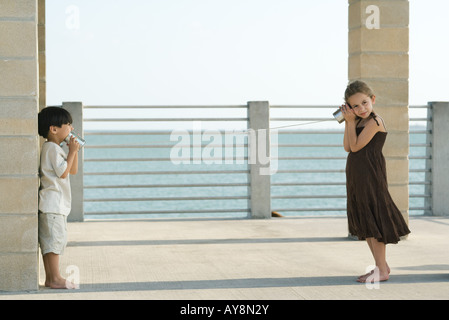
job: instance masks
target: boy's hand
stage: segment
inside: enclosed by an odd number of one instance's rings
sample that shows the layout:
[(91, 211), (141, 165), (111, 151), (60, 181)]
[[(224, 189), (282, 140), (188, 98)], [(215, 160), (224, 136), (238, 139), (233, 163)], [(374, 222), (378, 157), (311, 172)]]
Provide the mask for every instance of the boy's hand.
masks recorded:
[(356, 117), (355, 113), (352, 108), (351, 109), (347, 103), (343, 105), (340, 108), (344, 117), (347, 122), (355, 121)]
[(74, 136), (71, 136), (70, 138), (70, 142), (68, 143), (69, 153), (74, 152), (78, 152), (80, 148), (80, 145)]

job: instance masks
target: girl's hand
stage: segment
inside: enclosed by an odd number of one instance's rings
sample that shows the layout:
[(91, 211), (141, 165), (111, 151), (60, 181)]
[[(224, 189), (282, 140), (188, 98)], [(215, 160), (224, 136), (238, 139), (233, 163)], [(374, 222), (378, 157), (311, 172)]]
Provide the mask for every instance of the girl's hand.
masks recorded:
[(343, 105), (340, 108), (344, 117), (347, 122), (355, 121), (356, 117), (355, 113), (352, 108), (351, 109), (347, 103)]
[(78, 152), (80, 148), (80, 146), (78, 142), (74, 136), (71, 136), (70, 138), (70, 142), (68, 143), (69, 153), (72, 152)]

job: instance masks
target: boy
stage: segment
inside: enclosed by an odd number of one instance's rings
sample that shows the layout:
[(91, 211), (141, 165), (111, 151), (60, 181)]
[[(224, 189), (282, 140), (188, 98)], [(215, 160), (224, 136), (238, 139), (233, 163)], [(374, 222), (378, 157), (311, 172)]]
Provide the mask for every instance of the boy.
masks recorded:
[(71, 194), (69, 174), (76, 174), (78, 169), (78, 156), (79, 144), (73, 136), (68, 144), (69, 151), (67, 156), (60, 145), (72, 130), (72, 117), (68, 111), (60, 107), (46, 107), (38, 115), (38, 134), (48, 140), (42, 146), (39, 172), (41, 181), (39, 193), (38, 236), (43, 257), (43, 261), (46, 275), (45, 286), (57, 289), (74, 289), (78, 286), (64, 279), (59, 272), (59, 255), (63, 254), (67, 241), (67, 217), (71, 209)]

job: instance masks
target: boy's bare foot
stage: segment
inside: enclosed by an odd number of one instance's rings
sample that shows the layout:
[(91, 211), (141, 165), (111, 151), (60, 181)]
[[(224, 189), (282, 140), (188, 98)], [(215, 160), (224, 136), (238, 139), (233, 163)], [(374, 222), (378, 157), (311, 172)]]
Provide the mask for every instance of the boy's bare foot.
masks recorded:
[(76, 284), (63, 278), (60, 278), (52, 282), (48, 281), (45, 282), (45, 287), (49, 287), (53, 289), (79, 289), (79, 285)]

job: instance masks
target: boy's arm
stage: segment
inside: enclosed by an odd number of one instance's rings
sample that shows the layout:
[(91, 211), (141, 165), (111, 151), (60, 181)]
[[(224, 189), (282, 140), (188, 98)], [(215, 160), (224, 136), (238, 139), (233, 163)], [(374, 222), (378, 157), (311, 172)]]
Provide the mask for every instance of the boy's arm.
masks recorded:
[(62, 179), (64, 179), (70, 174), (68, 173), (73, 174), (75, 173), (72, 173), (72, 167), (74, 166), (75, 162), (75, 157), (76, 159), (76, 172), (77, 170), (78, 164), (77, 166), (78, 159), (77, 152), (70, 152), (69, 150), (69, 153), (67, 157), (67, 167), (65, 171), (60, 177)]
[(77, 174), (78, 168), (78, 151), (77, 153), (76, 151), (75, 156), (70, 172), (71, 175), (73, 175)]
[(72, 136), (68, 145), (69, 149), (69, 152), (67, 158), (67, 167), (65, 171), (65, 172), (59, 177), (63, 179), (66, 178), (69, 174), (76, 174), (78, 170), (78, 151), (80, 147), (79, 143), (76, 141), (75, 137)]

